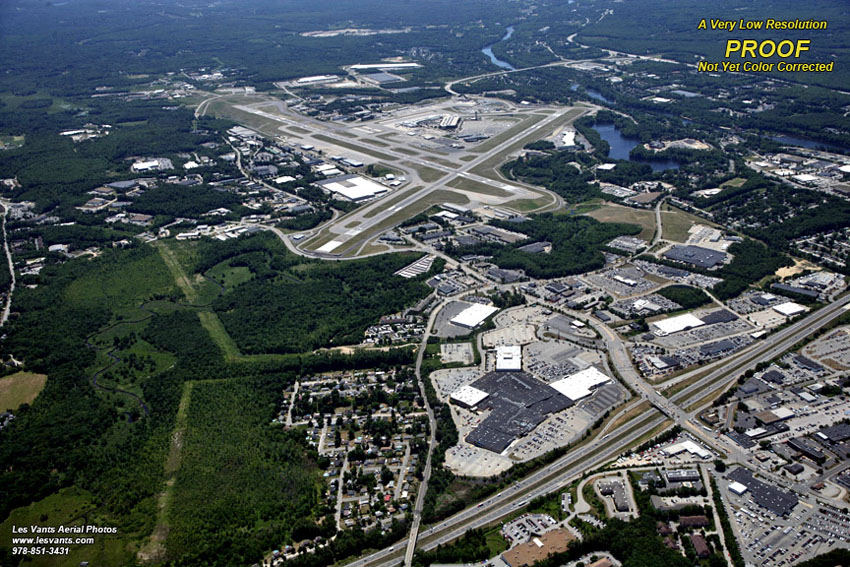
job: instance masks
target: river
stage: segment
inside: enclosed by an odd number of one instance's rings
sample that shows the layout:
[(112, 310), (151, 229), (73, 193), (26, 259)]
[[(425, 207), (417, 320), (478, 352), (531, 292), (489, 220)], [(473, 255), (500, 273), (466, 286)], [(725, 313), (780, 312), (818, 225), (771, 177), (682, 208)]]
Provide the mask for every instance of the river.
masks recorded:
[[(494, 55), (492, 49), (495, 44), (500, 42), (497, 42), (485, 47), (481, 50), (490, 60), (494, 65), (507, 70), (517, 70), (509, 63), (499, 59)], [(506, 41), (511, 37), (514, 31), (513, 26), (507, 26), (505, 35), (499, 41)]]
[(820, 142), (789, 135), (774, 135), (769, 138), (782, 144), (798, 146), (810, 149), (826, 148), (827, 151), (837, 151), (848, 150), (845, 148), (824, 142)]

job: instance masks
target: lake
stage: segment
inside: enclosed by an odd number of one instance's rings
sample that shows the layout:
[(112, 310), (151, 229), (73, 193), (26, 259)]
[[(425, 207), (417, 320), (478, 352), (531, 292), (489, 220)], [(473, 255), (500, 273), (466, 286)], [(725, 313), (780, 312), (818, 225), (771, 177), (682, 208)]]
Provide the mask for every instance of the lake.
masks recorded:
[(627, 138), (621, 135), (618, 129), (612, 124), (597, 124), (594, 128), (600, 135), (610, 145), (609, 157), (615, 159), (626, 160), (639, 163), (645, 163), (649, 165), (653, 171), (662, 171), (670, 169), (679, 169), (679, 164), (675, 160), (651, 160), (635, 159), (630, 157), (630, 151), (640, 143), (639, 139), (631, 138)]

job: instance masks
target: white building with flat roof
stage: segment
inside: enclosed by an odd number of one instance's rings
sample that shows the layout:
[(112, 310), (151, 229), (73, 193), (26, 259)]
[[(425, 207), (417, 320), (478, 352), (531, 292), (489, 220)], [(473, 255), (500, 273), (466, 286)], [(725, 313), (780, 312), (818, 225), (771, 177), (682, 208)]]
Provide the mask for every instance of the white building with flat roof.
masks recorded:
[(729, 484), (729, 490), (733, 493), (740, 496), (744, 494), (748, 490), (747, 486), (736, 481)]
[(691, 314), (684, 314), (677, 316), (668, 318), (651, 323), (650, 327), (654, 335), (661, 337), (685, 330), (699, 327), (704, 325), (703, 321)]
[(361, 201), (374, 198), (387, 192), (388, 188), (380, 184), (363, 177), (356, 175), (346, 175), (317, 182), (316, 184), (325, 190), (351, 201)]
[(521, 346), (517, 345), (518, 346), (502, 346), (496, 347), (496, 371), (522, 371), (522, 359)]
[(808, 311), (808, 308), (794, 302), (786, 302), (772, 307), (773, 310), (777, 312), (786, 317), (791, 317)]
[(550, 384), (550, 386), (573, 401), (577, 401), (591, 395), (596, 388), (611, 381), (611, 378), (592, 366), (584, 370)]
[(476, 303), (467, 308), (450, 320), (450, 323), (466, 328), (473, 329), (477, 327), (493, 314), (499, 310), (495, 306), (479, 304)]
[(450, 396), (450, 401), (464, 408), (473, 408), (490, 395), (488, 393), (468, 385), (465, 385), (453, 392)]

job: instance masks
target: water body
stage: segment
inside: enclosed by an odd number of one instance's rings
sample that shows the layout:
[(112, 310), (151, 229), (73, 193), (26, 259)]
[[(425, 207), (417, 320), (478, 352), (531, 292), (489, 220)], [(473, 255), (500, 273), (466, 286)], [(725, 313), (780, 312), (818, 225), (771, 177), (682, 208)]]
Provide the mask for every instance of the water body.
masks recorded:
[[(586, 88), (585, 92), (590, 98), (606, 103), (610, 104), (613, 102), (609, 99), (608, 99), (598, 91), (590, 88)], [(572, 91), (577, 91), (581, 86), (577, 84), (574, 84), (570, 87)]]
[(788, 145), (793, 145), (811, 149), (825, 148), (829, 150), (846, 150), (849, 148), (844, 148), (831, 144), (797, 137), (788, 135), (778, 135), (776, 136), (770, 136), (771, 139), (780, 143)]
[(653, 171), (662, 171), (670, 169), (679, 169), (679, 164), (675, 160), (651, 160), (635, 159), (630, 156), (630, 151), (635, 147), (640, 144), (640, 140), (633, 138), (627, 138), (621, 135), (618, 129), (612, 124), (597, 124), (594, 128), (600, 135), (610, 145), (609, 157), (614, 159), (627, 160), (632, 162), (645, 163), (651, 167)]
[[(493, 54), (492, 47), (496, 44), (494, 43), (485, 47), (481, 50), (490, 60), (494, 65), (507, 70), (517, 70), (509, 63), (499, 59)], [(501, 38), (500, 42), (510, 39), (514, 31), (513, 26), (507, 26), (505, 35)]]

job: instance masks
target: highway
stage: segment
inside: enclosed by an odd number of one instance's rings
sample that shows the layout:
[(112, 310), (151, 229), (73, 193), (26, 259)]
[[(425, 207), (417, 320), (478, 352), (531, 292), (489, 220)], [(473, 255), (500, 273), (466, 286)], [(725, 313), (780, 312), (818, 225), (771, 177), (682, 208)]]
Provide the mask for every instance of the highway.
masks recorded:
[[(634, 418), (619, 428), (623, 433), (615, 434), (600, 448), (597, 441), (572, 451), (555, 462), (519, 481), (511, 488), (457, 514), (435, 526), (430, 527), (419, 535), (419, 549), (428, 550), (462, 536), (468, 529), (480, 527), (498, 521), (521, 507), (521, 503), (563, 488), (586, 471), (596, 468), (607, 460), (620, 454), (649, 432), (664, 423), (665, 419), (652, 410), (644, 415)], [(603, 336), (610, 341), (612, 360), (620, 375), (656, 407), (716, 451), (728, 451), (720, 442), (692, 421), (700, 408), (687, 412), (680, 406), (692, 400), (699, 401), (708, 394), (722, 390), (736, 381), (737, 377), (763, 360), (768, 360), (784, 352), (798, 342), (841, 316), (850, 302), (849, 294), (844, 297), (746, 349), (737, 355), (717, 364), (715, 369), (669, 398), (657, 394), (651, 385), (640, 379), (628, 360), (628, 355), (621, 341), (605, 326), (593, 324), (598, 330), (607, 329)], [(392, 567), (402, 560), (403, 555), (397, 544), (350, 563), (356, 567)], [(412, 554), (409, 544), (404, 554)]]

